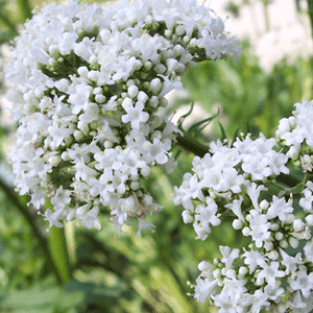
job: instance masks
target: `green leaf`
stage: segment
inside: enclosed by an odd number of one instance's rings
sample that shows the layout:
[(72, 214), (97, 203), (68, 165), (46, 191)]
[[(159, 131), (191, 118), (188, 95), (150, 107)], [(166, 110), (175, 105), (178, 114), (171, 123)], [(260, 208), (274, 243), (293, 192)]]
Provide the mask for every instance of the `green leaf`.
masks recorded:
[(218, 116), (219, 112), (218, 111), (215, 115), (208, 118), (202, 120), (194, 124), (188, 129), (187, 133), (192, 136), (193, 135), (195, 135), (200, 132), (214, 119)]
[(236, 142), (237, 137), (238, 139), (238, 134), (241, 127), (240, 127), (235, 131), (232, 141), (232, 146), (234, 142)]
[(184, 122), (185, 118), (189, 116), (192, 113), (194, 106), (195, 103), (193, 101), (191, 104), (190, 110), (185, 114), (181, 116), (178, 120), (177, 128), (178, 127), (181, 131), (182, 129), (182, 123)]
[(226, 133), (224, 129), (224, 128), (220, 122), (218, 122), (219, 126), (221, 130), (222, 136), (221, 141), (225, 141), (223, 140), (227, 139)]
[[(51, 255), (54, 263), (62, 280), (62, 283), (66, 283), (70, 281), (72, 276), (72, 270), (70, 262), (70, 258), (68, 252), (68, 247), (65, 232), (65, 228), (57, 228), (56, 226), (52, 226), (48, 233), (48, 244)], [(46, 207), (51, 209), (52, 207), (50, 200), (46, 197)]]
[(132, 293), (124, 291), (120, 288), (116, 287), (109, 287), (102, 285), (98, 285), (94, 283), (86, 282), (81, 282), (74, 280), (67, 284), (64, 289), (69, 292), (76, 294), (78, 292), (82, 292), (85, 296), (83, 301), (85, 306), (91, 305), (93, 304), (97, 304), (101, 306), (109, 307), (115, 303), (116, 305), (121, 298), (129, 300), (133, 298)]
[(80, 306), (84, 300), (85, 296), (84, 292), (80, 290), (68, 291), (58, 287), (42, 288), (41, 285), (38, 285), (34, 288), (28, 289), (20, 291), (16, 291), (7, 296), (2, 299), (1, 312), (30, 312), (53, 313), (55, 309), (58, 309), (58, 312), (62, 312), (62, 310)]

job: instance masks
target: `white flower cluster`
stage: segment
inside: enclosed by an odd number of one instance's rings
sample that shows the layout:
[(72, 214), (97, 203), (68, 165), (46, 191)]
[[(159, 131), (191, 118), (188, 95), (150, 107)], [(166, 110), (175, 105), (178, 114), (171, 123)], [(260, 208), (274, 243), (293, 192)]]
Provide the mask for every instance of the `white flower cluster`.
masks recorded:
[(311, 172), (313, 168), (313, 156), (312, 158), (313, 150), (313, 109), (312, 105), (310, 101), (303, 101), (303, 103), (295, 103), (296, 109), (291, 117), (282, 119), (279, 124), (276, 136), (282, 140), (286, 146), (290, 147), (286, 155), (295, 161), (296, 161), (297, 165), (300, 165), (304, 172)]
[(173, 124), (158, 115), (158, 108), (166, 105), (165, 95), (173, 89), (182, 86), (178, 78), (184, 73), (186, 66), (205, 59), (216, 60), (224, 56), (232, 56), (235, 61), (241, 52), (241, 47), (237, 47), (238, 40), (226, 37), (223, 21), (218, 17), (214, 17), (210, 8), (196, 4), (196, 0), (167, 0), (135, 1), (122, 0), (117, 2), (107, 3), (103, 8), (96, 4), (78, 4), (75, 0), (58, 6), (53, 3), (46, 6), (27, 23), (10, 55), (5, 77), (10, 83), (10, 93), (8, 97), (13, 103), (12, 116), (19, 124), (15, 148), (12, 154), (13, 171), (16, 176), (16, 185), (21, 194), (30, 193), (32, 205), (39, 210), (45, 203), (45, 197), (50, 198), (54, 210), (48, 209), (44, 214), (50, 225), (62, 227), (60, 220), (70, 221), (78, 218), (86, 228), (100, 227), (97, 217), (101, 209), (109, 206), (113, 222), (118, 230), (134, 216), (139, 219), (139, 230), (154, 226), (145, 220), (145, 216), (159, 211), (163, 208), (154, 202), (140, 182), (149, 175), (152, 166), (157, 165), (170, 172), (176, 164), (170, 153), (172, 143), (179, 131)]
[[(195, 157), (193, 161), (193, 174), (185, 173), (182, 186), (176, 188), (174, 203), (183, 205), (184, 209), (182, 215), (185, 223), (192, 223), (198, 239), (205, 240), (213, 227), (219, 225), (225, 216), (233, 216), (233, 228), (242, 232), (243, 236), (252, 238), (248, 247), (243, 252), (229, 247), (220, 247), (222, 259), (215, 259), (213, 264), (203, 262), (199, 264), (200, 274), (196, 281), (194, 297), (203, 302), (208, 299), (219, 309), (217, 313), (242, 312), (310, 312), (313, 308), (313, 241), (311, 237), (313, 226), (313, 183), (307, 173), (304, 180), (290, 190), (276, 179), (281, 174), (289, 174), (292, 163), (300, 165), (304, 173), (308, 171), (302, 164), (289, 158), (284, 152), (289, 150), (290, 145), (298, 149), (298, 154), (303, 155), (302, 149), (306, 149), (306, 153), (310, 153), (307, 148), (299, 145), (305, 140), (309, 146), (311, 133), (305, 129), (313, 126), (313, 103), (305, 101), (296, 105), (297, 109), (294, 118), (284, 119), (280, 124), (277, 134), (287, 141), (267, 139), (262, 135), (256, 140), (252, 140), (248, 137), (237, 141), (230, 147), (217, 143), (211, 143), (209, 152), (203, 158)], [(298, 248), (300, 239), (304, 242), (304, 249), (297, 253), (291, 251)], [(282, 130), (286, 121), (293, 121), (293, 132), (286, 127)], [(293, 202), (293, 197), (301, 199)]]

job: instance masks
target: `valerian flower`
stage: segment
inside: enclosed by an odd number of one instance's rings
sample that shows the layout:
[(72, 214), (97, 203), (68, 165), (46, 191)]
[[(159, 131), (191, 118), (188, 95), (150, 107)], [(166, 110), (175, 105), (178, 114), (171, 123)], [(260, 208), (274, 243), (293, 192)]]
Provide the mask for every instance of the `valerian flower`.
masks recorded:
[[(100, 227), (97, 217), (106, 205), (110, 208), (112, 221), (118, 230), (133, 217), (139, 220), (139, 232), (153, 226), (144, 220), (146, 216), (160, 211), (162, 207), (154, 202), (140, 182), (149, 175), (152, 166), (156, 165), (170, 173), (177, 164), (170, 152), (173, 141), (180, 132), (172, 123), (158, 114), (158, 109), (166, 105), (165, 95), (173, 89), (181, 86), (180, 80), (176, 79), (184, 73), (187, 66), (205, 59), (217, 60), (224, 56), (232, 56), (235, 60), (242, 54), (235, 37), (227, 38), (222, 20), (214, 15), (211, 9), (193, 0), (168, 1), (164, 0), (130, 1), (122, 0), (101, 6), (97, 4), (79, 4), (76, 0), (59, 5), (52, 3), (45, 6), (28, 21), (10, 54), (10, 58), (6, 68), (6, 79), (10, 84), (9, 99), (13, 102), (12, 117), (19, 122), (15, 145), (11, 158), (17, 186), (21, 194), (30, 193), (31, 203), (38, 209), (43, 205), (45, 197), (51, 198), (55, 212), (48, 210), (45, 214), (51, 225), (62, 227), (61, 220), (79, 220), (87, 228)], [(64, 203), (57, 196), (62, 191), (67, 197)]]
[[(281, 174), (289, 175), (291, 164), (306, 173), (312, 170), (313, 143), (312, 145), (313, 106), (312, 102), (305, 101), (296, 104), (296, 110), (293, 117), (282, 119), (276, 132), (277, 138), (266, 139), (262, 134), (254, 141), (248, 136), (238, 140), (231, 145), (211, 142), (209, 152), (203, 157), (194, 157), (192, 173), (185, 173), (182, 185), (175, 188), (174, 204), (183, 204), (184, 210), (182, 214), (184, 223), (192, 223), (199, 240), (208, 239), (212, 228), (222, 224), (225, 217), (233, 216), (232, 225), (236, 231), (241, 230), (242, 234), (250, 239), (249, 250), (243, 247), (243, 253), (230, 247), (220, 247), (221, 257), (211, 264), (203, 261), (199, 265), (200, 274), (194, 286), (194, 297), (203, 303), (207, 299), (218, 308), (218, 312), (304, 312), (309, 313), (313, 308), (312, 302), (313, 286), (313, 252), (312, 233), (313, 225), (312, 202), (313, 183), (308, 173), (303, 181), (294, 188), (299, 202), (293, 201), (293, 194), (276, 178)], [(290, 252), (298, 247), (300, 239), (306, 243), (297, 254)], [(295, 215), (295, 204), (300, 210), (302, 215)], [(207, 206), (212, 202), (215, 206)]]

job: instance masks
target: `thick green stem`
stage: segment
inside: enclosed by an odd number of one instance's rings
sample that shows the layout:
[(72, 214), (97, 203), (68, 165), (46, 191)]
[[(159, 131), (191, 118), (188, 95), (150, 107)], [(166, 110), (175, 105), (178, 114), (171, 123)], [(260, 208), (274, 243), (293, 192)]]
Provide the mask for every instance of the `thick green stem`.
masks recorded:
[(0, 187), (6, 195), (7, 199), (15, 206), (24, 217), (28, 223), (35, 236), (39, 241), (44, 254), (47, 259), (48, 265), (54, 273), (58, 283), (62, 284), (62, 280), (57, 268), (52, 258), (51, 254), (49, 250), (47, 241), (41, 232), (34, 219), (31, 215), (29, 210), (27, 206), (22, 204), (19, 200), (18, 195), (14, 192), (10, 186), (8, 186), (0, 177)]
[(294, 187), (303, 181), (302, 180), (302, 179), (292, 174), (292, 173), (288, 175), (282, 173), (275, 179), (280, 182), (290, 187)]
[(65, 234), (67, 246), (68, 254), (71, 267), (74, 267), (77, 261), (76, 256), (75, 234), (75, 228), (74, 221), (70, 222), (67, 222), (65, 225)]
[(31, 18), (32, 16), (32, 12), (30, 4), (28, 0), (17, 0), (17, 4), (23, 18), (23, 21), (27, 21), (26, 20)]
[(13, 22), (5, 15), (1, 12), (0, 13), (0, 21), (8, 28), (10, 32), (12, 32), (13, 35), (16, 36), (18, 35), (18, 32)]
[(176, 138), (176, 142), (182, 149), (192, 153), (198, 156), (202, 157), (207, 153), (209, 152), (207, 147), (199, 143), (195, 140), (187, 135), (183, 135), (185, 136), (177, 136)]
[[(68, 247), (66, 237), (66, 225), (62, 228), (58, 228), (55, 226), (51, 227), (48, 233), (48, 244), (51, 255), (56, 266), (60, 277), (63, 284), (68, 283), (72, 278), (72, 267), (70, 263), (70, 259), (68, 251)], [(49, 198), (46, 198), (46, 207), (50, 209), (52, 208)]]
[(66, 284), (71, 280), (72, 276), (72, 272), (69, 258), (68, 254), (67, 245), (64, 228), (58, 228), (53, 225), (49, 231), (48, 237), (49, 247), (54, 262), (58, 270), (59, 275), (61, 278), (62, 284)]

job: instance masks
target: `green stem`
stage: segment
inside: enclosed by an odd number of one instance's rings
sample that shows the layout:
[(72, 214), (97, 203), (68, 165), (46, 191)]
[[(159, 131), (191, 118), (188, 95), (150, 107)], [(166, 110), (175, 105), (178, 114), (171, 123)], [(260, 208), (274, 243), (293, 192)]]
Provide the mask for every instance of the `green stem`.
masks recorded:
[(278, 176), (277, 176), (276, 180), (290, 187), (294, 187), (300, 183), (303, 181), (301, 180), (303, 179), (299, 178), (291, 173), (288, 175), (282, 173)]
[(17, 4), (21, 13), (21, 14), (23, 18), (23, 22), (24, 22), (32, 17), (32, 12), (30, 4), (28, 0), (17, 0)]
[[(59, 275), (61, 278), (62, 284), (68, 283), (72, 278), (72, 268), (70, 262), (66, 237), (66, 224), (64, 228), (57, 228), (56, 226), (52, 226), (48, 233), (48, 244), (51, 255), (54, 262), (58, 271)], [(46, 198), (46, 208), (53, 209), (51, 204), (50, 199)]]
[(197, 141), (185, 134), (184, 136), (177, 136), (176, 138), (176, 142), (182, 149), (192, 153), (198, 156), (202, 157), (207, 153), (209, 153), (208, 149), (209, 148), (205, 146), (197, 142)]
[(313, 39), (313, 0), (307, 0), (308, 6), (308, 14), (310, 19), (311, 27), (311, 35)]
[(11, 31), (14, 36), (17, 36), (18, 34), (18, 32), (13, 22), (5, 15), (1, 12), (0, 13), (0, 19), (7, 28)]
[(270, 30), (270, 24), (269, 20), (268, 7), (269, 3), (268, 0), (263, 0), (263, 7), (264, 13), (266, 32), (269, 32)]
[(11, 187), (9, 186), (0, 178), (0, 187), (4, 192), (9, 200), (19, 211), (24, 217), (27, 221), (33, 232), (35, 236), (39, 241), (42, 249), (47, 259), (48, 265), (54, 273), (57, 280), (60, 285), (62, 280), (60, 275), (52, 258), (51, 254), (49, 250), (47, 241), (36, 224), (35, 221), (31, 215), (28, 207), (24, 205), (19, 201), (18, 197)]
[(65, 225), (65, 236), (67, 245), (69, 260), (71, 267), (74, 267), (77, 261), (76, 256), (75, 234), (75, 232), (74, 221), (71, 222), (67, 222)]

